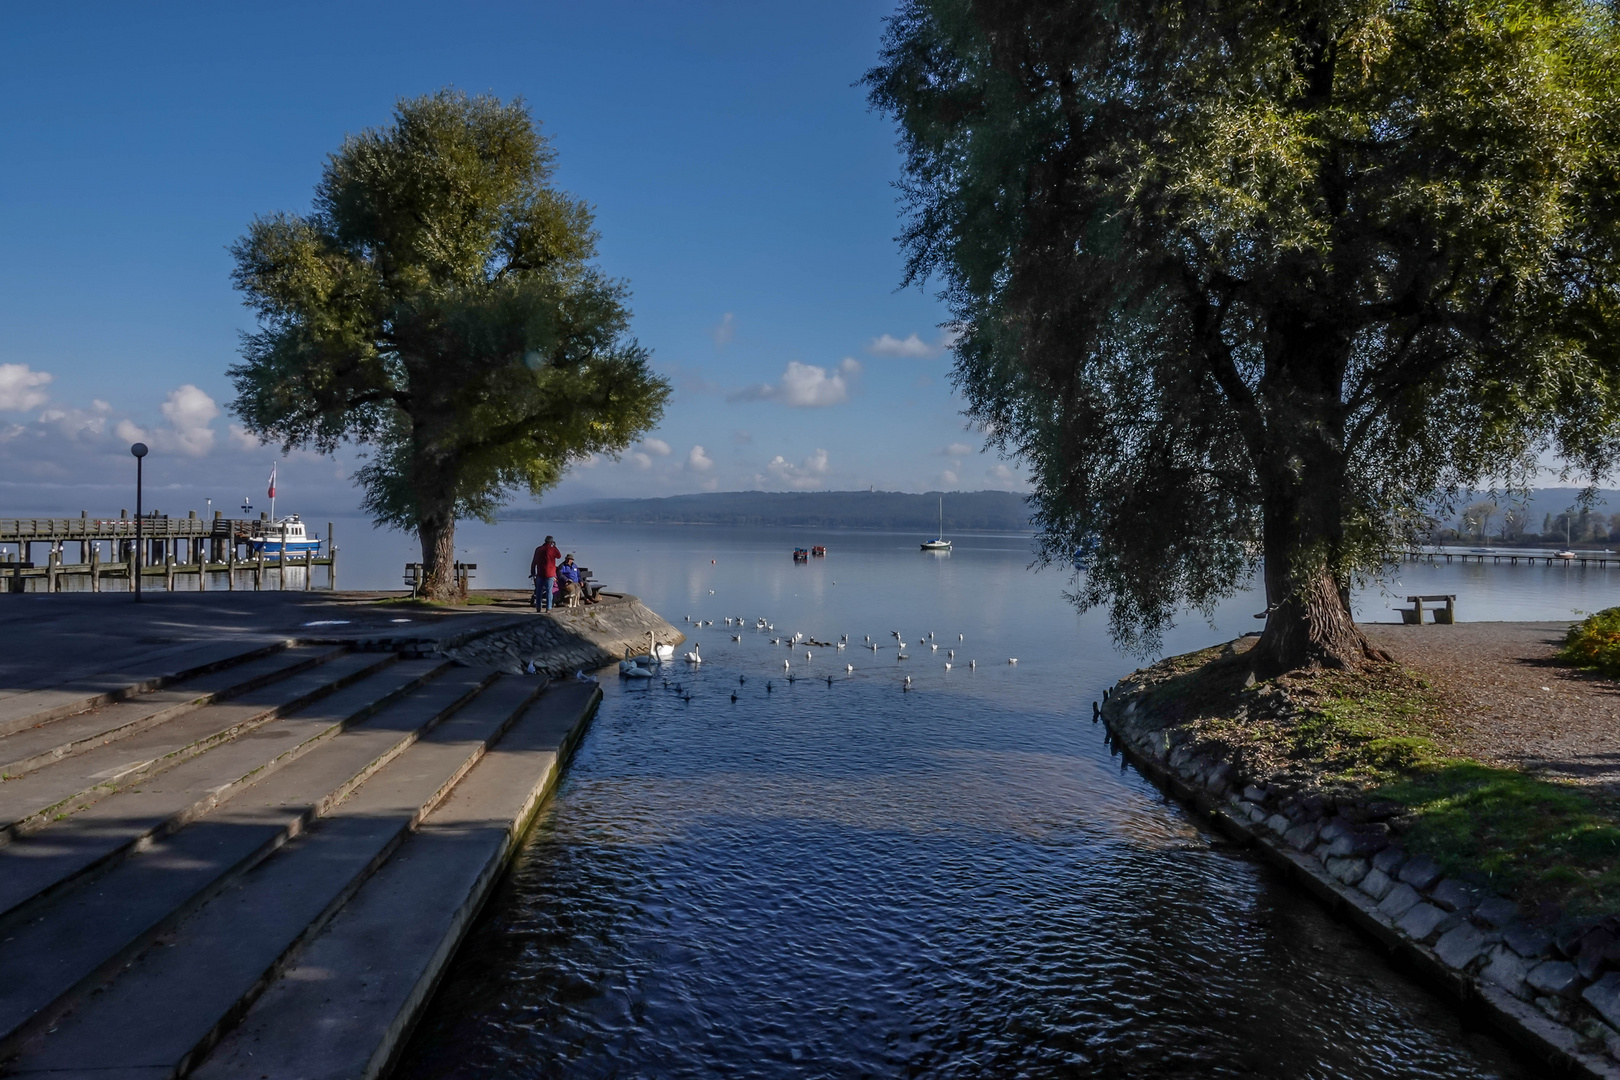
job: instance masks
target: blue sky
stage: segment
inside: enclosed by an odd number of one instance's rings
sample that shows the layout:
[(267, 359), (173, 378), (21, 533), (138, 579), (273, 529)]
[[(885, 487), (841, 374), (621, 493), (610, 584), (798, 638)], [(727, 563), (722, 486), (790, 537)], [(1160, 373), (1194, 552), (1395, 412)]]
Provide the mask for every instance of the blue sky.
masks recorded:
[[(11, 8), (0, 44), (0, 132), (8, 168), (0, 172), (0, 513), (110, 508), (126, 485), (131, 436), (153, 443), (147, 474), (176, 511), (258, 492), (274, 452), (233, 433), (226, 370), (251, 319), (230, 286), (227, 247), (257, 213), (306, 210), (324, 159), (348, 133), (387, 123), (394, 101), (447, 86), (525, 99), (559, 154), (559, 185), (596, 206), (603, 268), (631, 284), (635, 332), (677, 389), (661, 428), (622, 460), (576, 469), (549, 500), (756, 488), (1020, 488), (1019, 479), (966, 429), (948, 384), (942, 307), (929, 292), (900, 289), (894, 133), (854, 85), (876, 56), (886, 5), (841, 1), (814, 5), (631, 3), (564, 4), (118, 5)], [(282, 466), (283, 490), (323, 510), (355, 506), (352, 454), (333, 461), (295, 453)]]

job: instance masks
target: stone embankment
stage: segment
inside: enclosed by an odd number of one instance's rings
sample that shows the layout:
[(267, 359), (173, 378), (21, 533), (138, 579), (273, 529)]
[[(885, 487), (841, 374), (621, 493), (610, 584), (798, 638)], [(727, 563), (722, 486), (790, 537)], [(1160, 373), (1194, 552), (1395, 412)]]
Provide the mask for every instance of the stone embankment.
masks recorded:
[(491, 667), (514, 673), (524, 671), (532, 661), (538, 672), (554, 676), (601, 667), (631, 655), (647, 654), (652, 643), (679, 645), (686, 637), (633, 595), (603, 593), (599, 604), (527, 615), (441, 646), (441, 653), (468, 665)]
[(1513, 901), (1446, 875), (1428, 855), (1403, 849), (1399, 806), (1358, 797), (1286, 789), (1245, 774), (1149, 705), (1151, 672), (1137, 672), (1119, 682), (1102, 705), (1101, 714), (1117, 748), (1157, 785), (1198, 811), (1230, 838), (1247, 843), (1383, 946), (1397, 959), (1471, 1010), (1487, 1015), (1499, 1031), (1560, 1075), (1620, 1078), (1620, 921), (1613, 918), (1556, 933), (1527, 920)]

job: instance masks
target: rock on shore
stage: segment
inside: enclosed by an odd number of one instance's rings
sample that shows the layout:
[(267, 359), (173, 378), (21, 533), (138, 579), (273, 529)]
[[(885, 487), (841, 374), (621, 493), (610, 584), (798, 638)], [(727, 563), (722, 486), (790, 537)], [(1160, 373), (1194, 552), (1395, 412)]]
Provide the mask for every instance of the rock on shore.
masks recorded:
[(466, 664), (494, 667), (509, 672), (522, 672), (531, 661), (540, 672), (554, 677), (597, 668), (617, 661), (626, 656), (647, 653), (654, 638), (658, 644), (681, 644), (686, 637), (633, 595), (603, 593), (599, 604), (522, 616), (487, 632), (444, 648), (445, 654)]

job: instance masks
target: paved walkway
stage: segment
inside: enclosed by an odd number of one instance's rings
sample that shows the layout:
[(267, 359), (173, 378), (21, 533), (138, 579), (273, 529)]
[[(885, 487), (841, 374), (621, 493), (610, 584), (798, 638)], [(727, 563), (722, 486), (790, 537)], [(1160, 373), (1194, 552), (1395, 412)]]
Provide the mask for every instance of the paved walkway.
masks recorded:
[(522, 606), (440, 610), (375, 604), (379, 593), (275, 592), (148, 593), (139, 605), (127, 593), (0, 595), (0, 696), (56, 685), (84, 674), (114, 670), (125, 661), (196, 641), (290, 637), (353, 640), (384, 638), (431, 641), (521, 617)]
[(1478, 758), (1584, 784), (1599, 784), (1620, 794), (1620, 682), (1558, 665), (1552, 660), (1570, 624), (1566, 622), (1472, 622), (1445, 626), (1363, 625), (1368, 637), (1391, 652), (1399, 662), (1428, 678), (1454, 701), (1452, 734), (1462, 749)]

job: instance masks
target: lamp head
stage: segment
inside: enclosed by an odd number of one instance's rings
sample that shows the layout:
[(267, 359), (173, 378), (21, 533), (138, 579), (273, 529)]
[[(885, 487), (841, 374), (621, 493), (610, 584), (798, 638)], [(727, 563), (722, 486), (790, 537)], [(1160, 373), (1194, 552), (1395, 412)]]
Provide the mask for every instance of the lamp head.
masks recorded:
[(141, 442), (136, 442), (131, 446), (130, 451), (137, 459), (144, 458), (149, 452), (147, 445)]

